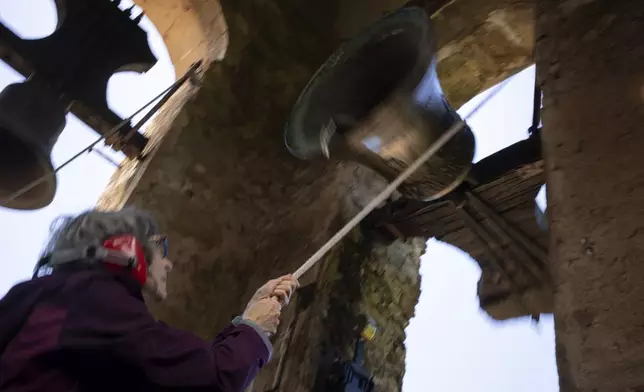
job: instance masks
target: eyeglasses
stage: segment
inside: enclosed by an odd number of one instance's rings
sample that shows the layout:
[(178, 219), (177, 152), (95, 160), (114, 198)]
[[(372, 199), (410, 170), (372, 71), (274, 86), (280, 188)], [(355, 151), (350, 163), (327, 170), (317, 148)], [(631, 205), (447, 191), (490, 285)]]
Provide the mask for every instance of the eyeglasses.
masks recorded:
[(162, 250), (163, 259), (168, 257), (168, 241), (167, 236), (163, 235), (154, 235), (149, 238), (149, 241), (153, 243)]

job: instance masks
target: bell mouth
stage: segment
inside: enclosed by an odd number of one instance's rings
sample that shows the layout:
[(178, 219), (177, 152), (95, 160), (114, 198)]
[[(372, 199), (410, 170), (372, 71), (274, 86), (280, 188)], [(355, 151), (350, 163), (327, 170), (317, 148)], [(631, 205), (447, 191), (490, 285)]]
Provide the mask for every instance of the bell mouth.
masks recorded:
[(298, 99), (285, 128), (285, 142), (290, 152), (298, 158), (307, 159), (318, 157), (323, 153), (320, 135), (324, 127), (332, 120), (338, 125), (340, 131), (360, 122), (367, 117), (372, 110), (398, 89), (408, 84), (415, 86), (424, 75), (431, 60), (431, 44), (428, 40), (429, 21), (424, 10), (417, 8), (405, 8), (386, 17), (340, 47), (315, 74)]
[[(50, 204), (53, 200), (57, 184), (56, 177), (52, 174), (54, 170), (50, 159), (42, 154), (37, 147), (33, 147), (23, 141), (6, 130), (0, 129), (0, 206), (14, 209), (29, 210), (42, 208)], [(17, 191), (45, 175), (49, 175), (46, 179), (28, 191), (13, 200), (6, 202), (4, 201)]]

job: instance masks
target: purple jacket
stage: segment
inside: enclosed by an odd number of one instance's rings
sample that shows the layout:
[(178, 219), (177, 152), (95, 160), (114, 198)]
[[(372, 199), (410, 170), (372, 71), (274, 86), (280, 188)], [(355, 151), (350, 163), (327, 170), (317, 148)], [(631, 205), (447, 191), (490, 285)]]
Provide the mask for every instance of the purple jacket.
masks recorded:
[(85, 270), (73, 272), (60, 272), (16, 285), (0, 302), (0, 391), (154, 391), (159, 390), (206, 391), (243, 391), (270, 358), (271, 346), (264, 334), (256, 330), (253, 325), (237, 319), (223, 330), (210, 344), (189, 333), (173, 329), (151, 317), (143, 300), (140, 287), (129, 277), (100, 270)]

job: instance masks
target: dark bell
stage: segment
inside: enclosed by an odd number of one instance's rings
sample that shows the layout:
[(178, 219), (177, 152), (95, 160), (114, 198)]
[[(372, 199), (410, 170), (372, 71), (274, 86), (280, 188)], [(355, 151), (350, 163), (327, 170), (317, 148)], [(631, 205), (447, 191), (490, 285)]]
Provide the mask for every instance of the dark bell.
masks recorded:
[[(285, 129), (285, 141), (292, 154), (305, 160), (324, 155), (357, 162), (373, 169), (390, 181), (394, 179), (430, 147), (432, 143), (461, 118), (447, 102), (441, 89), (436, 70), (435, 49), (428, 18), (424, 10), (417, 8), (406, 8), (387, 16), (339, 48), (316, 73), (297, 101)], [(430, 200), (436, 199), (451, 191), (463, 181), (471, 168), (475, 146), (473, 133), (467, 126), (399, 188), (402, 194), (415, 199)]]
[[(16, 209), (30, 210), (45, 207), (51, 203), (55, 194), (57, 183), (50, 157), (54, 145), (65, 126), (65, 108), (53, 91), (34, 81), (27, 81), (23, 83), (11, 84), (0, 92), (0, 206)], [(6, 200), (13, 194), (34, 181), (49, 174), (47, 179), (14, 200)]]

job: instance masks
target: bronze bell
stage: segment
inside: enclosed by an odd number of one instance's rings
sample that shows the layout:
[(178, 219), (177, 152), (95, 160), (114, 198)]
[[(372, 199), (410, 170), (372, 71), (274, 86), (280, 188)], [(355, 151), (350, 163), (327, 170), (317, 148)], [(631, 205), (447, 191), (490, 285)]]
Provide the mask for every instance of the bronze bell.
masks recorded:
[[(57, 183), (53, 173), (54, 169), (50, 157), (54, 145), (65, 126), (65, 108), (55, 93), (45, 86), (33, 80), (12, 84), (0, 92), (0, 206), (16, 209), (30, 210), (45, 207), (51, 203), (55, 195)], [(49, 175), (47, 179), (13, 200), (7, 200), (12, 194), (45, 175)]]
[[(410, 6), (390, 14), (341, 46), (314, 75), (297, 101), (285, 129), (285, 142), (292, 154), (304, 160), (326, 155), (357, 162), (373, 169), (390, 181), (394, 179), (425, 151), (442, 134), (461, 118), (447, 102), (441, 89), (436, 70), (435, 47), (428, 18), (424, 10)], [(401, 193), (407, 197), (429, 201), (439, 198), (457, 187), (466, 177), (472, 165), (475, 146), (474, 137), (469, 127), (465, 127), (407, 181), (400, 188)]]

